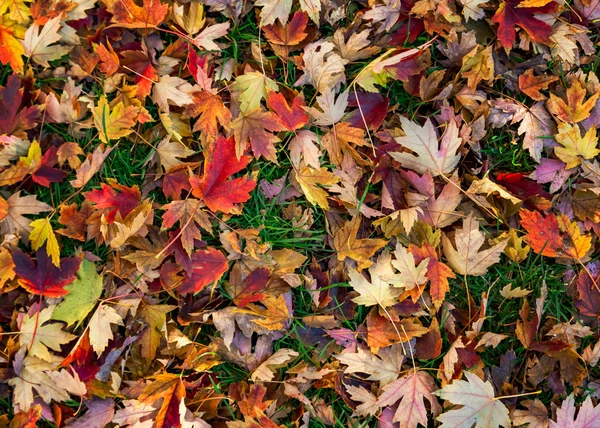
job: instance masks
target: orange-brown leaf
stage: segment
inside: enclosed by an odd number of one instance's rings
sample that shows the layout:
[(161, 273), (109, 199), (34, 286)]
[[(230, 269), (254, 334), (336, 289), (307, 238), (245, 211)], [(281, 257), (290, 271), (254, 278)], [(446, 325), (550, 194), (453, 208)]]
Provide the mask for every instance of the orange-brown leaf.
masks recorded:
[(160, 2), (160, 0), (143, 0), (143, 6), (139, 6), (132, 0), (105, 0), (104, 2), (109, 12), (113, 14), (113, 20), (116, 26), (128, 28), (145, 28), (158, 26), (164, 21), (168, 13), (169, 6)]
[(566, 100), (551, 93), (550, 98), (547, 102), (547, 106), (549, 111), (562, 121), (573, 124), (578, 123), (589, 117), (592, 109), (600, 96), (600, 92), (597, 92), (585, 100), (587, 92), (579, 80), (575, 79), (566, 91)]
[(194, 102), (186, 106), (185, 114), (187, 117), (198, 118), (192, 130), (204, 132), (211, 141), (215, 139), (220, 126), (227, 128), (230, 123), (232, 115), (228, 108), (224, 104), (220, 97), (209, 92), (205, 91), (196, 91), (190, 94)]
[(361, 219), (357, 216), (340, 228), (334, 236), (333, 243), (333, 247), (337, 252), (338, 261), (343, 261), (347, 258), (355, 260), (358, 264), (358, 269), (361, 270), (370, 266), (373, 262), (369, 259), (375, 254), (375, 252), (387, 244), (387, 240), (377, 239), (359, 239), (357, 236), (359, 231)]
[(555, 215), (551, 213), (544, 217), (538, 211), (521, 210), (520, 214), (521, 220), (521, 224), (527, 232), (525, 240), (531, 247), (534, 252), (550, 257), (562, 257), (578, 259), (582, 258), (587, 254), (591, 247), (591, 236), (582, 234), (576, 222), (570, 222), (568, 218), (563, 214)]
[(534, 69), (530, 69), (519, 76), (519, 89), (535, 101), (544, 101), (547, 97), (539, 91), (544, 90), (552, 83), (559, 80), (557, 76), (548, 76), (546, 75), (534, 76)]

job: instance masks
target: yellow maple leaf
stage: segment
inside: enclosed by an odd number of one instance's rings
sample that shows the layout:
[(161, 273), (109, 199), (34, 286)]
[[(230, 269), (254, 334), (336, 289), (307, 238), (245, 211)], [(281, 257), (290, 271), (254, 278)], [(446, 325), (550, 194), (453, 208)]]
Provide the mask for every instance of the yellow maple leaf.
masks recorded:
[(45, 218), (32, 221), (29, 226), (33, 228), (30, 234), (30, 241), (33, 249), (37, 250), (46, 242), (46, 246), (47, 254), (51, 256), (52, 262), (56, 267), (60, 267), (60, 249), (54, 232), (48, 218)]
[(283, 329), (286, 321), (290, 319), (290, 315), (283, 293), (277, 297), (269, 294), (264, 297), (260, 302), (264, 307), (254, 304), (248, 304), (245, 309), (237, 309), (233, 312), (250, 314), (259, 317), (256, 319), (252, 319), (253, 322), (260, 326), (273, 331)]
[(469, 88), (474, 91), (479, 83), (483, 80), (487, 81), (491, 83), (494, 77), (494, 63), (492, 55), (492, 45), (485, 48), (477, 45), (473, 50), (465, 55), (462, 60), (462, 77), (467, 79)]
[(15, 265), (12, 258), (11, 253), (5, 248), (0, 248), (0, 290), (2, 290), (6, 282), (12, 280), (15, 275), (14, 269)]
[(361, 221), (359, 217), (355, 217), (336, 232), (334, 236), (333, 247), (337, 252), (338, 260), (343, 261), (347, 258), (351, 258), (357, 262), (357, 267), (358, 271), (371, 266), (372, 263), (370, 259), (380, 248), (387, 244), (388, 240), (366, 238), (358, 239), (357, 235), (359, 231)]
[(135, 124), (138, 113), (138, 108), (133, 106), (125, 107), (122, 101), (115, 105), (111, 112), (105, 95), (100, 98), (97, 107), (93, 110), (93, 115), (95, 127), (99, 130), (99, 136), (100, 140), (107, 144), (112, 140), (127, 136), (133, 131), (131, 127)]
[(327, 200), (328, 194), (321, 186), (325, 187), (330, 186), (340, 181), (339, 177), (329, 171), (325, 168), (316, 169), (304, 166), (299, 169), (295, 174), (294, 177), (300, 186), (308, 201), (314, 205), (318, 205), (325, 210), (329, 210), (329, 204)]
[(42, 158), (42, 153), (40, 145), (38, 141), (33, 141), (30, 146), (26, 157), (20, 157), (20, 161), (27, 167), (29, 172), (32, 172), (36, 170), (41, 166)]
[(30, 0), (0, 0), (0, 17), (5, 17), (19, 24), (25, 24), (29, 22), (31, 15), (29, 7), (24, 3), (32, 1)]
[(567, 169), (575, 167), (581, 164), (583, 159), (592, 159), (600, 153), (597, 147), (598, 140), (597, 135), (596, 128), (591, 127), (582, 138), (578, 125), (570, 125), (566, 123), (560, 123), (558, 126), (559, 133), (555, 136), (556, 141), (563, 146), (554, 148), (556, 156), (566, 164)]
[(260, 108), (260, 103), (262, 99), (266, 98), (268, 88), (274, 91), (278, 90), (277, 84), (273, 80), (258, 72), (253, 71), (244, 74), (236, 78), (236, 81), (229, 87), (232, 91), (240, 93), (238, 100), (240, 104), (240, 112), (245, 113)]

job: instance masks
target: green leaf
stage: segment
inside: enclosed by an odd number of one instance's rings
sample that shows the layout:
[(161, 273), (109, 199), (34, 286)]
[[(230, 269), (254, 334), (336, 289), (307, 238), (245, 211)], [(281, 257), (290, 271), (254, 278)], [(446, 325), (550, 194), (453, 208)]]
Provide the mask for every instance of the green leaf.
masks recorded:
[(102, 292), (103, 284), (102, 276), (97, 274), (94, 263), (84, 259), (78, 272), (76, 280), (64, 288), (69, 291), (61, 303), (55, 308), (52, 318), (58, 320), (66, 322), (68, 326), (74, 325), (75, 321), (79, 325), (95, 306)]

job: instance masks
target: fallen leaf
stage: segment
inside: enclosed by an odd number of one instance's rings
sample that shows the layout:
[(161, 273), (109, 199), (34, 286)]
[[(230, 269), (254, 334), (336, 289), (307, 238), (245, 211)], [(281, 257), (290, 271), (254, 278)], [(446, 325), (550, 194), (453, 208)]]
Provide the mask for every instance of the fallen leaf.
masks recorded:
[(559, 97), (551, 93), (550, 98), (546, 104), (550, 112), (558, 117), (562, 121), (573, 124), (583, 121), (590, 116), (592, 108), (595, 106), (596, 102), (600, 96), (600, 93), (596, 93), (584, 101), (586, 96), (586, 90), (579, 80), (575, 79), (566, 91), (566, 101)]
[(520, 287), (512, 288), (512, 284), (508, 284), (501, 290), (500, 291), (500, 295), (506, 299), (511, 299), (524, 297), (531, 293), (531, 290), (525, 290)]
[(510, 49), (516, 40), (516, 29), (519, 27), (526, 31), (529, 36), (536, 42), (541, 43), (549, 43), (549, 37), (552, 31), (552, 27), (545, 22), (535, 17), (536, 15), (554, 12), (558, 8), (558, 4), (552, 1), (540, 7), (521, 7), (521, 0), (508, 0), (501, 3), (491, 21), (499, 24), (498, 31), (498, 37), (504, 48)]
[(220, 49), (219, 45), (216, 44), (214, 40), (222, 37), (228, 34), (230, 26), (230, 22), (226, 22), (208, 26), (201, 32), (196, 36), (192, 39), (195, 45), (206, 50), (210, 50), (219, 51)]
[(551, 213), (544, 217), (537, 211), (521, 210), (520, 214), (521, 220), (521, 224), (527, 232), (525, 240), (531, 247), (534, 252), (550, 257), (565, 257), (579, 259), (583, 258), (587, 253), (591, 247), (591, 237), (581, 233), (579, 227), (576, 222), (570, 222), (567, 217), (561, 214), (558, 217)]
[(190, 179), (193, 194), (205, 203), (211, 211), (229, 213), (235, 209), (235, 205), (245, 202), (250, 198), (250, 192), (255, 188), (256, 184), (254, 180), (244, 177), (227, 180), (230, 176), (244, 169), (252, 159), (248, 156), (236, 157), (235, 143), (233, 138), (226, 139), (220, 135), (216, 140), (210, 157), (205, 161), (203, 178), (194, 177)]
[(70, 257), (61, 259), (60, 268), (56, 267), (52, 262), (44, 248), (42, 248), (36, 251), (36, 262), (34, 263), (32, 259), (21, 251), (17, 249), (12, 252), (12, 257), (15, 264), (15, 272), (19, 278), (19, 284), (29, 292), (36, 295), (40, 295), (48, 297), (60, 297), (69, 293), (64, 287), (74, 281), (81, 263), (81, 259), (77, 257)]
[(251, 379), (255, 382), (259, 381), (266, 382), (272, 381), (275, 375), (273, 372), (274, 370), (285, 366), (299, 356), (299, 353), (290, 349), (279, 349), (256, 368), (251, 375)]
[(490, 266), (498, 262), (503, 251), (507, 244), (507, 241), (499, 243), (485, 250), (481, 250), (485, 242), (484, 234), (479, 231), (479, 223), (470, 213), (467, 218), (463, 220), (463, 228), (456, 231), (454, 240), (456, 245), (456, 249), (445, 234), (442, 235), (443, 248), (449, 264), (454, 271), (462, 275), (471, 275), (480, 276), (485, 274)]
[(255, 4), (257, 6), (263, 6), (260, 13), (261, 25), (264, 26), (272, 24), (278, 19), (282, 24), (286, 23), (292, 7), (292, 0), (257, 0)]
[(305, 113), (304, 109), (306, 106), (302, 95), (295, 96), (290, 106), (282, 93), (270, 92), (267, 98), (267, 105), (276, 113), (279, 120), (288, 131), (293, 131), (301, 128), (309, 121), (309, 116)]
[(385, 251), (369, 269), (371, 280), (367, 280), (364, 275), (353, 268), (349, 268), (348, 275), (350, 279), (349, 284), (360, 295), (352, 299), (357, 304), (368, 306), (378, 305), (384, 308), (391, 306), (398, 302), (398, 297), (402, 292), (396, 288), (391, 287), (391, 280), (394, 276), (394, 272), (391, 265), (391, 255)]
[(303, 58), (305, 66), (304, 69), (304, 75), (294, 83), (294, 86), (303, 85), (309, 83), (313, 85), (318, 93), (324, 93), (330, 91), (345, 81), (345, 65), (348, 61), (340, 57), (337, 53), (333, 52), (335, 47), (333, 43), (325, 41), (318, 41), (305, 46)]
[(233, 131), (236, 144), (236, 155), (239, 160), (246, 151), (247, 146), (249, 145), (255, 158), (263, 157), (273, 162), (277, 162), (277, 152), (274, 144), (281, 140), (275, 135), (270, 132), (282, 131), (284, 127), (275, 115), (271, 112), (266, 112), (259, 108), (259, 109), (248, 111), (244, 114), (242, 114), (231, 123), (231, 128)]
[(46, 252), (51, 258), (53, 264), (58, 268), (60, 268), (60, 250), (56, 236), (48, 218), (44, 219), (40, 219), (30, 222), (31, 231), (29, 236), (32, 247), (33, 250), (37, 250), (45, 243)]
[(327, 199), (329, 195), (325, 189), (339, 182), (341, 178), (324, 168), (314, 169), (307, 166), (303, 166), (291, 176), (296, 180), (307, 199), (311, 204), (320, 206), (323, 210), (329, 210), (329, 203)]
[(181, 107), (185, 106), (193, 102), (193, 98), (189, 94), (192, 90), (192, 86), (182, 78), (166, 75), (161, 77), (159, 81), (154, 84), (152, 92), (152, 99), (164, 112), (168, 112), (170, 104)]
[(112, 112), (109, 106), (105, 95), (100, 98), (97, 106), (93, 111), (94, 123), (100, 134), (100, 139), (106, 144), (113, 140), (129, 135), (134, 130), (130, 129), (135, 125), (138, 112), (138, 108), (131, 106), (125, 107), (121, 101), (113, 107)]
[(460, 426), (461, 424), (465, 426), (474, 426), (477, 428), (498, 428), (499, 426), (510, 427), (511, 423), (508, 410), (501, 400), (496, 400), (493, 388), (490, 382), (484, 382), (475, 374), (468, 372), (464, 372), (467, 381), (457, 380), (434, 393), (445, 400), (447, 400), (456, 405), (461, 405), (464, 407), (445, 412), (440, 415), (436, 419), (442, 423), (441, 427), (447, 428)]
[(45, 361), (52, 362), (54, 357), (49, 353), (49, 348), (57, 352), (61, 352), (61, 345), (67, 344), (77, 337), (62, 330), (62, 324), (58, 323), (45, 324), (51, 320), (53, 311), (56, 307), (50, 306), (31, 316), (25, 315), (21, 321), (19, 341), (21, 346), (27, 347), (29, 356), (33, 357), (37, 357)]
[(344, 371), (346, 373), (364, 373), (369, 375), (368, 380), (380, 381), (383, 386), (399, 378), (400, 374), (403, 370), (402, 365), (404, 361), (404, 357), (399, 344), (394, 346), (379, 350), (378, 356), (365, 349), (358, 347), (355, 352), (345, 352), (333, 356), (339, 361), (347, 366)]
[(92, 316), (88, 324), (90, 345), (91, 345), (99, 358), (101, 356), (111, 340), (115, 338), (114, 337), (110, 324), (123, 325), (123, 321), (121, 317), (114, 308), (106, 305), (100, 305)]
[(163, 217), (162, 230), (170, 229), (179, 221), (181, 237), (181, 245), (190, 256), (195, 246), (194, 240), (200, 241), (202, 237), (199, 228), (200, 227), (211, 234), (212, 228), (210, 220), (206, 212), (200, 208), (201, 201), (193, 198), (186, 199), (172, 202), (162, 207), (165, 211)]
[(556, 416), (556, 421), (550, 420), (550, 427), (553, 428), (566, 427), (581, 428), (594, 426), (600, 422), (600, 406), (594, 406), (590, 397), (587, 397), (579, 409), (579, 411), (576, 418), (575, 415), (576, 409), (574, 395), (570, 394), (563, 402), (561, 406), (557, 409)]
[(430, 375), (422, 371), (417, 371), (404, 377), (399, 378), (384, 386), (381, 393), (377, 399), (377, 404), (381, 407), (393, 406), (395, 403), (399, 403), (393, 418), (393, 422), (400, 422), (408, 428), (415, 428), (420, 424), (424, 426), (427, 425), (428, 417), (428, 411), (423, 400), (427, 399), (431, 407), (431, 412), (435, 417), (440, 413), (441, 409), (436, 397), (433, 394), (437, 389), (433, 379)]
[(406, 290), (410, 290), (425, 284), (428, 280), (426, 275), (429, 261), (429, 256), (423, 259), (415, 266), (416, 262), (413, 254), (408, 252), (407, 249), (400, 244), (397, 244), (395, 252), (394, 251), (395, 259), (390, 263), (399, 271), (389, 279), (393, 286), (402, 288)]
[(8, 17), (3, 16), (0, 20), (0, 63), (10, 66), (16, 73), (22, 73), (24, 64), (21, 56), (25, 54), (25, 50), (23, 46), (20, 42), (20, 39), (24, 38), (27, 29), (20, 25)]
[(53, 43), (60, 41), (62, 36), (57, 33), (61, 27), (61, 17), (57, 16), (46, 23), (41, 27), (35, 23), (28, 28), (25, 34), (23, 45), (25, 55), (29, 57), (35, 62), (45, 67), (50, 67), (49, 62), (60, 58), (71, 50), (70, 46), (53, 45)]
[(534, 69), (528, 69), (527, 71), (519, 76), (519, 89), (535, 101), (543, 101), (547, 99), (547, 97), (539, 91), (544, 90), (552, 83), (559, 80), (558, 77), (552, 75), (548, 76), (546, 75), (534, 76)]
[(24, 90), (22, 87), (20, 78), (17, 74), (13, 74), (8, 77), (5, 87), (0, 87), (0, 135), (5, 134), (20, 138), (27, 138), (26, 130), (33, 128), (40, 111), (39, 106), (22, 106), (24, 95)]
[(360, 218), (357, 216), (345, 224), (334, 236), (333, 243), (333, 247), (337, 252), (337, 257), (339, 261), (343, 261), (347, 258), (355, 260), (358, 264), (358, 271), (368, 267), (372, 264), (370, 259), (375, 253), (378, 250), (387, 244), (387, 240), (377, 239), (359, 239), (357, 236), (361, 222)]
[(106, 159), (114, 149), (112, 146), (104, 150), (103, 145), (99, 145), (86, 159), (78, 168), (76, 172), (76, 179), (71, 181), (70, 184), (75, 188), (80, 188), (85, 186), (100, 169)]
[(544, 404), (540, 400), (537, 399), (533, 400), (526, 400), (521, 403), (527, 410), (518, 409), (513, 412), (512, 417), (512, 422), (516, 425), (523, 425), (528, 424), (527, 426), (531, 428), (547, 428), (549, 419), (547, 410)]
[(75, 323), (79, 326), (95, 306), (102, 293), (103, 287), (103, 277), (97, 274), (95, 264), (85, 259), (84, 259), (79, 268), (76, 279), (64, 287), (68, 293), (62, 302), (57, 305), (52, 315), (53, 319), (66, 322), (68, 327)]
[(260, 103), (262, 99), (266, 99), (267, 95), (267, 90), (277, 91), (278, 89), (277, 85), (274, 81), (263, 74), (255, 71), (251, 71), (237, 77), (236, 81), (230, 87), (231, 91), (240, 92), (238, 99), (240, 103), (240, 110), (242, 114), (248, 112), (261, 108)]
[(176, 291), (180, 294), (195, 293), (202, 290), (211, 283), (216, 283), (224, 274), (229, 268), (227, 260), (221, 251), (213, 248), (208, 248), (204, 250), (198, 250), (191, 254), (190, 258), (192, 267), (191, 271), (186, 272), (186, 277)]
[(462, 140), (458, 136), (458, 130), (454, 122), (450, 122), (440, 142), (439, 142), (432, 122), (429, 118), (423, 127), (401, 116), (400, 119), (405, 136), (395, 138), (396, 142), (414, 152), (418, 156), (404, 152), (390, 152), (390, 155), (396, 160), (400, 162), (406, 167), (414, 170), (421, 175), (428, 172), (434, 176), (450, 173), (455, 169), (460, 159), (460, 155), (456, 154)]
[(185, 116), (194, 118), (198, 118), (194, 125), (193, 130), (203, 132), (210, 138), (214, 139), (218, 133), (219, 125), (228, 129), (232, 116), (230, 111), (224, 104), (220, 97), (209, 92), (205, 91), (195, 91), (190, 93), (193, 99), (192, 103), (186, 105)]
[(569, 169), (580, 165), (584, 159), (592, 159), (598, 155), (600, 151), (597, 147), (598, 141), (595, 128), (590, 128), (582, 137), (578, 125), (570, 125), (566, 123), (559, 123), (558, 128), (558, 133), (555, 137), (557, 142), (564, 147), (555, 147), (554, 152), (559, 159), (566, 163), (566, 168)]
[(253, 315), (257, 318), (252, 320), (252, 322), (266, 329), (275, 331), (283, 329), (285, 324), (290, 318), (290, 314), (283, 294), (278, 297), (269, 294), (260, 302), (262, 306), (259, 306), (253, 303), (248, 304), (245, 309), (236, 309), (235, 312)]
[(106, 0), (105, 3), (108, 11), (114, 15), (112, 19), (116, 26), (128, 28), (138, 28), (142, 29), (157, 26), (161, 24), (167, 16), (169, 8), (168, 4), (163, 4), (158, 0), (143, 0), (143, 6), (139, 6), (131, 0)]
[(23, 215), (33, 215), (52, 210), (52, 207), (45, 203), (37, 200), (35, 195), (20, 196), (21, 191), (17, 191), (10, 196), (6, 201), (7, 207), (7, 214), (5, 218), (0, 221), (0, 232), (3, 234), (10, 234), (17, 233), (23, 235), (25, 242), (28, 242), (29, 235), (32, 229), (30, 220)]

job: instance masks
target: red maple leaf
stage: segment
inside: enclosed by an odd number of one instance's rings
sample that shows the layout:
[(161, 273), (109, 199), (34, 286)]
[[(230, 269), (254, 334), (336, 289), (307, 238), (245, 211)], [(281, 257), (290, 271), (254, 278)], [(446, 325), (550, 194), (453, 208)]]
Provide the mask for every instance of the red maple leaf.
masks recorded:
[(242, 282), (240, 290), (237, 290), (237, 294), (233, 298), (234, 303), (241, 308), (245, 308), (250, 303), (261, 301), (266, 296), (262, 292), (270, 281), (271, 271), (266, 268), (260, 268), (251, 272)]
[(416, 2), (415, 0), (405, 0), (401, 2), (400, 12), (398, 18), (400, 25), (395, 32), (391, 34), (391, 38), (389, 44), (394, 47), (404, 47), (408, 41), (408, 43), (414, 43), (417, 38), (425, 28), (424, 21), (416, 16), (410, 14), (411, 9), (413, 8)]
[(524, 199), (536, 196), (541, 196), (547, 199), (551, 198), (550, 194), (544, 190), (542, 185), (534, 181), (527, 178), (525, 174), (521, 173), (499, 173), (496, 178), (496, 182), (504, 187), (519, 198)]
[(536, 14), (547, 14), (555, 12), (559, 5), (553, 1), (541, 7), (518, 7), (522, 0), (508, 0), (502, 3), (492, 19), (493, 22), (499, 24), (498, 33), (498, 37), (503, 47), (510, 48), (516, 40), (516, 26), (520, 27), (525, 30), (534, 41), (540, 43), (550, 43), (549, 37), (552, 31), (552, 27), (546, 23), (533, 16)]
[(297, 11), (289, 22), (284, 25), (278, 22), (264, 26), (263, 30), (268, 40), (274, 44), (284, 46), (292, 46), (300, 44), (309, 35), (305, 32), (308, 22), (308, 17), (304, 12)]
[(19, 111), (23, 98), (23, 92), (18, 74), (12, 74), (8, 79), (6, 87), (0, 87), (0, 135), (14, 135), (21, 138), (27, 138), (25, 131), (35, 126), (35, 120), (38, 116), (39, 112), (38, 106), (26, 107)]
[(153, 84), (158, 78), (158, 72), (153, 63), (150, 57), (141, 51), (141, 46), (135, 48), (140, 49), (140, 50), (129, 50), (119, 53), (122, 57), (120, 63), (122, 66), (135, 72), (134, 83), (137, 87), (136, 94), (141, 100), (150, 94)]
[(351, 91), (350, 93), (348, 105), (352, 107), (359, 107), (346, 115), (343, 120), (350, 123), (352, 127), (365, 129), (365, 126), (369, 127), (374, 130), (378, 129), (381, 125), (386, 116), (389, 105), (389, 99), (377, 93)]
[(181, 164), (169, 169), (162, 179), (162, 189), (165, 196), (177, 200), (181, 199), (181, 192), (191, 190), (188, 171), (189, 167), (187, 164)]
[(60, 262), (60, 268), (55, 267), (46, 251), (45, 247), (41, 247), (36, 253), (36, 263), (28, 255), (24, 254), (21, 250), (17, 249), (12, 252), (13, 261), (15, 265), (14, 269), (19, 278), (18, 283), (29, 292), (38, 295), (55, 298), (68, 294), (64, 287), (75, 280), (82, 259), (78, 257), (72, 257), (62, 258)]
[(524, 239), (534, 252), (549, 257), (563, 257), (579, 259), (585, 256), (591, 247), (591, 236), (582, 234), (580, 228), (576, 222), (571, 222), (566, 215), (562, 214), (556, 215), (550, 213), (544, 217), (537, 211), (530, 211), (523, 208), (519, 213), (521, 220), (521, 226), (528, 232)]
[(124, 218), (136, 208), (140, 204), (141, 194), (137, 186), (129, 187), (110, 181), (110, 186), (104, 183), (101, 184), (101, 189), (96, 189), (86, 193), (85, 198), (91, 202), (95, 203), (95, 207), (101, 209), (108, 208), (107, 221), (113, 223), (117, 212)]
[(45, 187), (49, 187), (51, 183), (61, 182), (66, 176), (66, 172), (54, 167), (58, 162), (57, 147), (51, 146), (44, 154), (42, 157), (41, 163), (38, 169), (32, 173), (32, 177), (33, 181)]
[(63, 367), (71, 367), (78, 374), (81, 381), (87, 383), (93, 383), (96, 375), (100, 370), (100, 366), (97, 362), (96, 352), (91, 348), (89, 337), (89, 330), (86, 330), (83, 336), (77, 343), (75, 347), (60, 365)]
[(235, 145), (233, 137), (226, 139), (220, 135), (214, 144), (210, 158), (204, 164), (204, 174), (201, 178), (193, 176), (190, 180), (193, 195), (204, 201), (210, 210), (228, 213), (232, 212), (235, 204), (246, 202), (250, 199), (250, 192), (256, 187), (256, 182), (246, 177), (241, 177), (229, 180), (232, 175), (244, 169), (251, 160), (250, 156), (241, 156), (240, 160), (236, 159)]
[(188, 69), (190, 73), (197, 83), (201, 85), (205, 83), (202, 79), (199, 79), (198, 71), (202, 70), (206, 77), (211, 78), (214, 70), (214, 64), (209, 64), (208, 57), (206, 56), (198, 56), (195, 50), (190, 47), (188, 53)]
[(193, 253), (191, 257), (193, 270), (186, 272), (186, 276), (177, 290), (179, 294), (195, 293), (201, 290), (211, 283), (218, 281), (228, 269), (228, 262), (222, 252), (213, 248), (208, 248), (204, 250), (198, 250)]
[(271, 92), (268, 96), (267, 103), (271, 109), (275, 112), (280, 121), (289, 132), (303, 127), (308, 122), (309, 118), (308, 114), (304, 110), (305, 104), (303, 96), (299, 95), (294, 98), (291, 106), (290, 106), (282, 93)]

